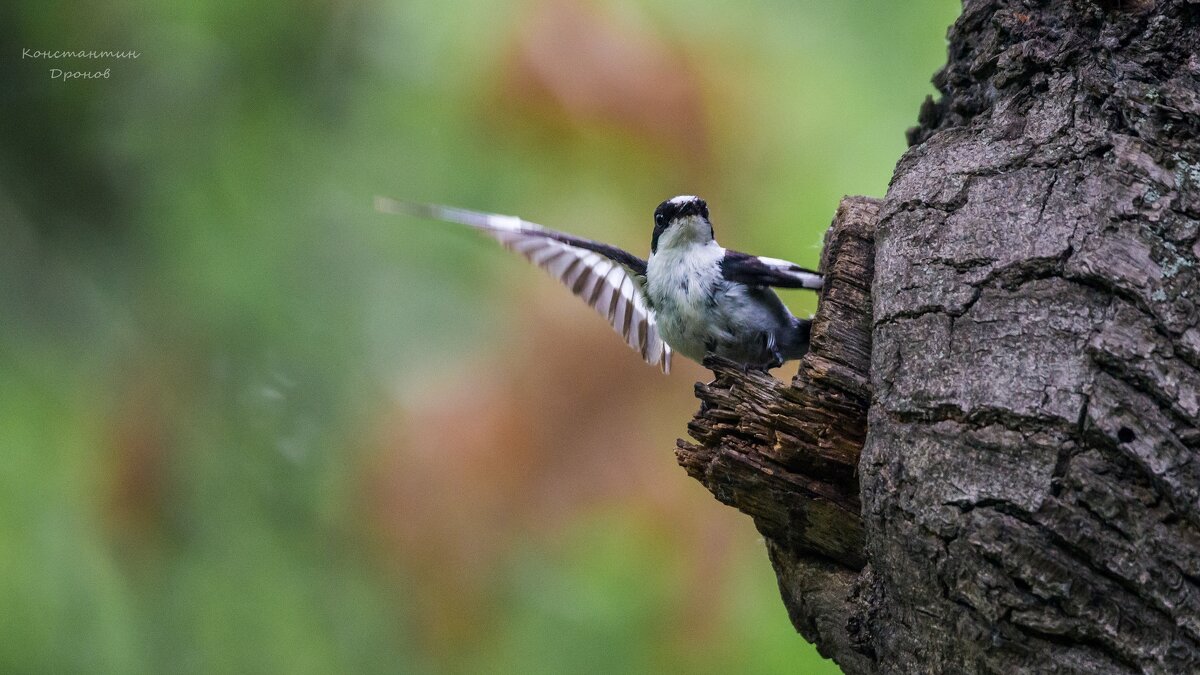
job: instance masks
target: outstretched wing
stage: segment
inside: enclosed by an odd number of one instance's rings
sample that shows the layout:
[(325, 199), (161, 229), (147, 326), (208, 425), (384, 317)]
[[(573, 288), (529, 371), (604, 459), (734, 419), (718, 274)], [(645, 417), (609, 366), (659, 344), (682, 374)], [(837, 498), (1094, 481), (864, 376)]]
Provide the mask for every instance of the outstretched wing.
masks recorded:
[(411, 215), (463, 224), (484, 232), (548, 272), (607, 319), (629, 346), (638, 351), (647, 363), (659, 366), (664, 374), (670, 371), (671, 349), (660, 336), (654, 313), (648, 303), (645, 291), (646, 261), (619, 248), (561, 233), (517, 218), (443, 206), (402, 202), (377, 196), (375, 206), (379, 212)]
[(750, 255), (730, 250), (727, 250), (720, 264), (723, 277), (727, 280), (754, 286), (769, 286), (787, 288), (821, 289), (824, 278), (818, 273), (785, 260)]

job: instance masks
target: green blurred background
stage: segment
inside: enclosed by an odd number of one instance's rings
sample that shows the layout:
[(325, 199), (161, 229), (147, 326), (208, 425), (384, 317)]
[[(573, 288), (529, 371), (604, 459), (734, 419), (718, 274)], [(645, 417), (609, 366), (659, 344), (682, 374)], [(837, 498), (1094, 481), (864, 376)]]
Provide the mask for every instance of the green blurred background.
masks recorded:
[[(24, 0), (7, 4), (0, 28), (0, 669), (7, 673), (387, 673), (838, 672), (791, 630), (763, 547), (748, 519), (720, 505), (676, 465), (672, 449), (696, 406), (691, 385), (707, 374), (681, 358), (668, 378), (643, 365), (589, 309), (519, 259), (471, 232), (371, 211), (375, 194), (505, 212), (645, 253), (655, 204), (676, 193), (704, 195), (725, 245), (816, 265), (822, 235), (842, 194), (881, 195), (945, 49), (944, 32), (959, 9), (954, 0), (695, 3), (568, 0), (426, 2), (166, 3), (125, 0), (97, 3)], [(141, 58), (109, 61), (21, 59), (22, 50), (130, 49)], [(48, 69), (111, 71), (110, 79), (53, 81)], [(789, 293), (795, 311), (811, 312), (811, 296)]]

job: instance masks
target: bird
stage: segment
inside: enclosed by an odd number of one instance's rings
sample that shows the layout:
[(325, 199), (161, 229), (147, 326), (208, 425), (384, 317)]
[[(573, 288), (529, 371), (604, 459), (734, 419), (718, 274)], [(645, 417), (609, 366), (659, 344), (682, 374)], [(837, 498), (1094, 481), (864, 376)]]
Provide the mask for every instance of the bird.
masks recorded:
[(649, 257), (644, 259), (617, 247), (553, 230), (519, 218), (440, 205), (375, 198), (375, 209), (382, 213), (407, 215), (464, 225), (485, 233), (548, 272), (602, 315), (645, 362), (669, 374), (674, 351), (701, 364), (708, 353), (730, 360), (747, 371), (775, 368), (808, 352), (812, 320), (794, 317), (772, 288), (820, 290), (824, 283), (822, 274), (785, 260), (747, 254), (721, 247), (717, 242), (706, 201), (692, 195), (681, 195), (662, 201), (655, 210)]

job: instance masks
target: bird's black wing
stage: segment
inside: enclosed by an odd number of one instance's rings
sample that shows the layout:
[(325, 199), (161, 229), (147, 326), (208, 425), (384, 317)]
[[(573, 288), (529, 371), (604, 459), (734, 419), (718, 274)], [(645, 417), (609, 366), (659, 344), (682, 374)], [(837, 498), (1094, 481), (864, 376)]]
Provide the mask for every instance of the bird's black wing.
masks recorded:
[(727, 250), (720, 264), (723, 277), (727, 280), (754, 286), (768, 286), (786, 288), (820, 289), (823, 284), (823, 277), (818, 273), (785, 260), (751, 255), (731, 250)]
[(482, 231), (548, 272), (608, 320), (629, 346), (638, 351), (647, 363), (659, 366), (665, 374), (670, 370), (671, 350), (659, 334), (654, 313), (650, 308), (645, 291), (646, 261), (619, 248), (565, 234), (510, 216), (497, 215), (444, 206), (403, 202), (377, 196), (374, 204), (379, 212), (404, 214), (463, 224)]

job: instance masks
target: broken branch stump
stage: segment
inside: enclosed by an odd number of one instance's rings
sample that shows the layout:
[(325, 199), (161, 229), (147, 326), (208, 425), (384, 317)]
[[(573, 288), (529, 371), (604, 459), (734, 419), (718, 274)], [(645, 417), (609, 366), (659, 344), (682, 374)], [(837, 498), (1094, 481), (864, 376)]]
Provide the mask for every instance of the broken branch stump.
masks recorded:
[(866, 562), (857, 469), (867, 429), (867, 410), (870, 402), (871, 308), (875, 223), (880, 202), (864, 197), (845, 197), (826, 236), (820, 269), (826, 275), (813, 325), (811, 347), (789, 385), (765, 373), (745, 372), (734, 363), (712, 356), (704, 362), (717, 376), (711, 384), (696, 384), (697, 397), (705, 403), (687, 428), (696, 443), (680, 440), (677, 445), (678, 462), (721, 501), (750, 515), (766, 541), (786, 605), (797, 630), (816, 643), (818, 634), (846, 659), (855, 659), (847, 627), (852, 610), (851, 587)]

